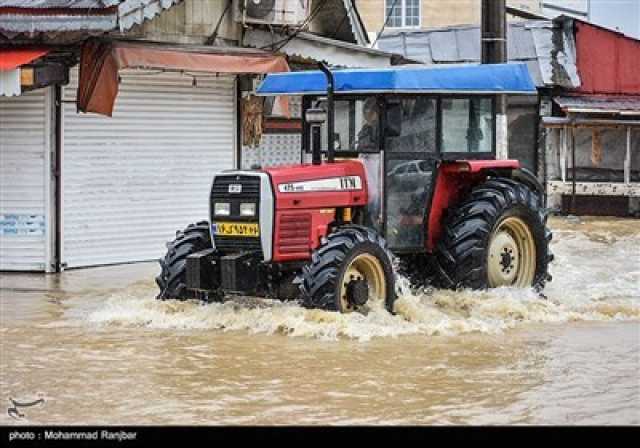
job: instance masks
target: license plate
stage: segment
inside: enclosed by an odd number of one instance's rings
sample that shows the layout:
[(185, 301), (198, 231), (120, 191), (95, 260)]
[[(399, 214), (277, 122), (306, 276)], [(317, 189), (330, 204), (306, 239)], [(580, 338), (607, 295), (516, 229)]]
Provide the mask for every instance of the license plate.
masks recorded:
[(214, 235), (225, 236), (255, 237), (259, 237), (259, 227), (258, 223), (244, 223), (222, 222), (212, 223), (212, 231)]

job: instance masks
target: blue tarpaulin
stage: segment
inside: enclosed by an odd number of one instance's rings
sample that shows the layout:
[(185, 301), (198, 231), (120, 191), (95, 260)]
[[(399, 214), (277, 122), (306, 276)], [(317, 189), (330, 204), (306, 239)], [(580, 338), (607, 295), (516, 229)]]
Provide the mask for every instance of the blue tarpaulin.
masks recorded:
[[(343, 93), (405, 92), (410, 93), (466, 93), (489, 94), (505, 93), (514, 94), (536, 94), (536, 88), (529, 74), (526, 64), (490, 64), (485, 65), (467, 65), (442, 67), (408, 66), (401, 68), (333, 70), (335, 81), (335, 93)], [(320, 71), (305, 71), (300, 72), (269, 74), (256, 91), (258, 95), (298, 95), (325, 94), (327, 87), (325, 75)]]

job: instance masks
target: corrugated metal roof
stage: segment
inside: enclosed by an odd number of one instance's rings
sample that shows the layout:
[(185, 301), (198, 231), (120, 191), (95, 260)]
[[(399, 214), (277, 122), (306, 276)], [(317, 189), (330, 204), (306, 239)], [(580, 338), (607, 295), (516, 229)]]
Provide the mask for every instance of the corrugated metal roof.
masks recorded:
[[(562, 29), (554, 26), (553, 22), (536, 20), (510, 23), (508, 30), (508, 53), (509, 61), (527, 63), (531, 76), (538, 87), (556, 85), (568, 88), (576, 88), (580, 83), (575, 66), (575, 52), (570, 50), (571, 45), (563, 43), (563, 38), (558, 41), (563, 44), (561, 49), (554, 41), (554, 36), (562, 36)], [(472, 24), (452, 27), (411, 31), (403, 31), (384, 34), (378, 40), (378, 48), (429, 64), (475, 63), (481, 61), (480, 27)]]
[(638, 73), (640, 54), (640, 40), (576, 19), (565, 19), (565, 26), (573, 30), (576, 36), (576, 50), (578, 66), (582, 81), (579, 91), (584, 94), (626, 95), (640, 95), (640, 80)]
[[(345, 67), (357, 67), (362, 68), (391, 66), (393, 55), (383, 51), (357, 45), (342, 41), (327, 38), (308, 33), (300, 32), (278, 51), (291, 56), (322, 61), (334, 66)], [(281, 42), (286, 36), (279, 33), (272, 33), (259, 29), (248, 29), (244, 37), (244, 45), (255, 48), (264, 48), (272, 42)]]
[(107, 8), (121, 3), (124, 0), (0, 0), (0, 7), (28, 8), (39, 9), (70, 8), (85, 8), (83, 9)]
[[(22, 2), (17, 0), (0, 0), (0, 8), (13, 8), (4, 12), (0, 9), (0, 33), (11, 39), (19, 35), (34, 37), (40, 34), (83, 32), (90, 35), (97, 33), (115, 30), (126, 31), (132, 27), (156, 16), (182, 0), (27, 0)], [(55, 9), (55, 13), (51, 13), (48, 9)], [(78, 13), (78, 9), (82, 9), (82, 13)], [(37, 12), (42, 9), (42, 14)], [(24, 9), (24, 13), (18, 9)]]
[(577, 113), (602, 113), (619, 114), (632, 113), (636, 114), (640, 113), (640, 96), (624, 96), (582, 95), (580, 96), (570, 96), (554, 97), (554, 100), (563, 111)]
[[(420, 54), (423, 61), (429, 63), (479, 62), (481, 54), (480, 41), (480, 30), (478, 26), (472, 25), (465, 25), (453, 27), (412, 31), (403, 31), (381, 36), (378, 41), (380, 48), (389, 51), (405, 50), (405, 46), (418, 46), (416, 55)], [(537, 55), (533, 35), (540, 29), (540, 25), (547, 25), (550, 29), (553, 25), (548, 21), (535, 21), (531, 22), (521, 22), (509, 24), (508, 35), (508, 46), (509, 60), (520, 60), (535, 59)], [(425, 45), (430, 48), (431, 54), (424, 54)]]
[(45, 14), (41, 15), (5, 14), (0, 14), (0, 33), (10, 38), (20, 34), (25, 34), (33, 36), (43, 33), (61, 33), (81, 31), (88, 32), (105, 32), (117, 29), (118, 25), (118, 19), (115, 14), (105, 15), (51, 15)]
[(139, 24), (160, 14), (163, 10), (168, 9), (183, 0), (124, 0), (118, 5), (119, 23), (120, 31), (125, 31), (137, 24)]

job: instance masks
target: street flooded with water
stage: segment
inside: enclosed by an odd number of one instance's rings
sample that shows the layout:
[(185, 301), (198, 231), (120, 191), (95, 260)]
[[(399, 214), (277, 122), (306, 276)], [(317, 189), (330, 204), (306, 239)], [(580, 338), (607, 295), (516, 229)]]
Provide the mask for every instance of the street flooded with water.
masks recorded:
[(15, 420), (2, 409), (0, 424), (230, 424), (234, 425), (295, 424), (640, 424), (640, 220), (554, 218), (552, 249), (556, 257), (551, 269), (554, 278), (545, 291), (546, 299), (528, 290), (499, 289), (488, 292), (405, 291), (396, 304), (396, 316), (382, 310), (346, 315), (304, 309), (295, 304), (241, 298), (218, 304), (155, 301), (157, 264), (146, 263), (67, 271), (61, 275), (0, 274), (0, 402), (9, 406), (9, 397), (23, 402), (44, 398), (44, 403), (21, 410), (25, 417)]

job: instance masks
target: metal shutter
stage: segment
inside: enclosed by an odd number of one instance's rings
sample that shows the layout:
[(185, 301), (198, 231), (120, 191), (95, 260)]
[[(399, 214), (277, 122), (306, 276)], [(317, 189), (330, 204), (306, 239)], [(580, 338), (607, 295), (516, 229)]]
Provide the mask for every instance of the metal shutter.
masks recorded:
[(50, 245), (50, 186), (51, 110), (51, 89), (41, 89), (36, 91), (13, 97), (0, 97), (0, 270), (37, 271), (50, 271), (51, 267), (49, 262), (51, 254)]
[(234, 167), (235, 149), (235, 99), (234, 78), (199, 75), (195, 84), (191, 76), (176, 74), (149, 74), (136, 72), (122, 74), (119, 94), (112, 118), (89, 114), (75, 114), (75, 78), (65, 92), (64, 116), (63, 191), (63, 259), (67, 267), (76, 267), (157, 259), (165, 253), (165, 242), (174, 238), (176, 230), (184, 228), (189, 223), (207, 219), (209, 191), (213, 173)]

